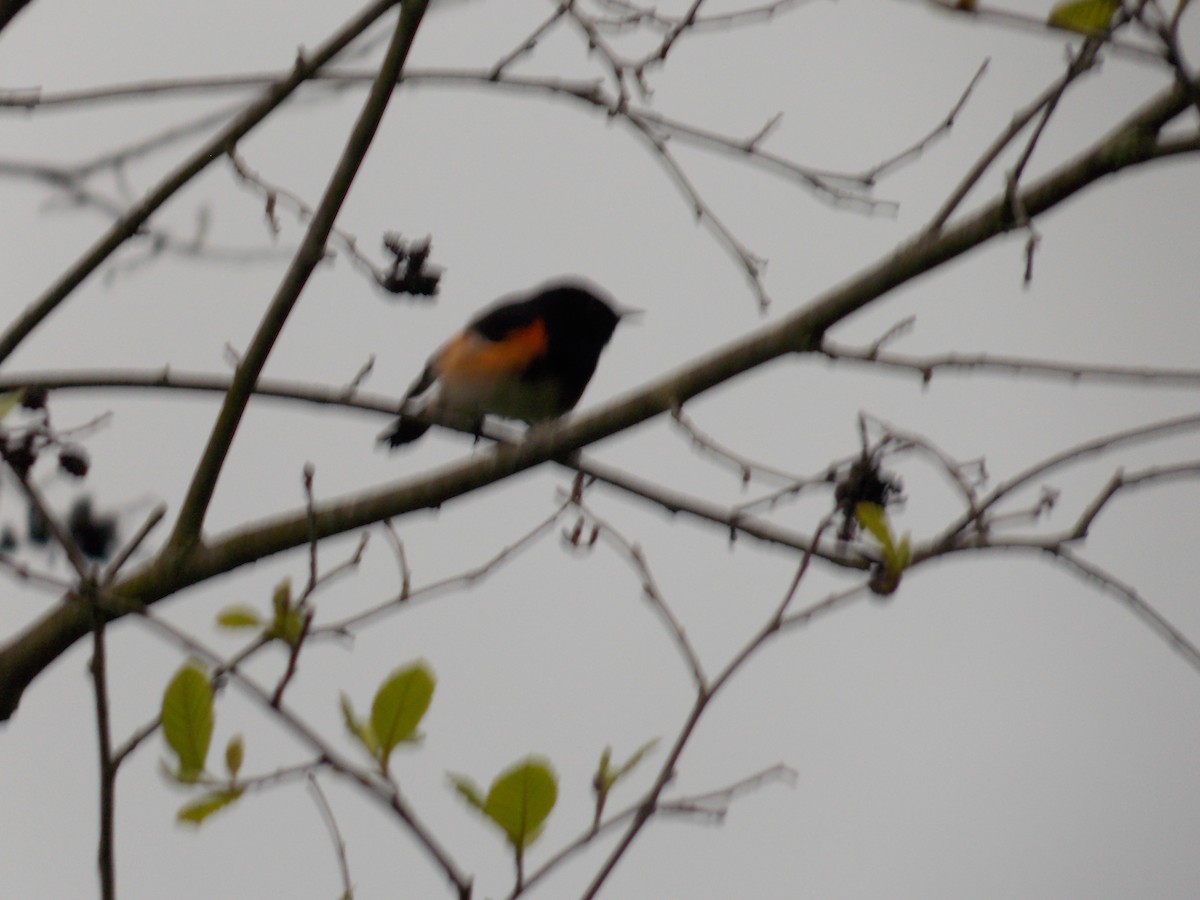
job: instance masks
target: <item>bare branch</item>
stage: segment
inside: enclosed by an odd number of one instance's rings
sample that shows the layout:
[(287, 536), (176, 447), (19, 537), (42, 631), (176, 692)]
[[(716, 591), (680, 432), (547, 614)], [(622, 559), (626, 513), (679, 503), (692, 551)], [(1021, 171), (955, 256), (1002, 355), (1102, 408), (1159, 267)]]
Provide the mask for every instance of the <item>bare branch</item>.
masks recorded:
[[(596, 19), (597, 27), (618, 30), (641, 25), (646, 25), (662, 31), (669, 31), (676, 28), (684, 18), (663, 12), (656, 5), (643, 5), (623, 0), (599, 0), (600, 4), (614, 10), (614, 14), (608, 19)], [(702, 15), (692, 15), (689, 29), (700, 30), (766, 22), (793, 7), (807, 2), (807, 0), (774, 0), (754, 5), (750, 5), (725, 12)]]
[(989, 61), (985, 58), (956, 103), (942, 122), (937, 125), (927, 134), (910, 147), (901, 151), (892, 157), (867, 170), (860, 176), (865, 183), (872, 184), (889, 171), (920, 157), (933, 142), (949, 133), (968, 101), (972, 93), (986, 71)]
[(0, 553), (0, 568), (6, 569), (19, 579), (43, 586), (59, 592), (67, 592), (73, 588), (74, 583), (51, 574), (37, 571), (6, 553)]
[(21, 314), (0, 337), (0, 363), (9, 357), (15, 348), (120, 246), (130, 237), (138, 233), (154, 213), (181, 188), (206, 168), (211, 161), (232, 147), (272, 112), (302, 83), (343, 49), (377, 19), (395, 5), (396, 0), (376, 0), (306, 59), (299, 61), (286, 79), (272, 86), (263, 98), (249, 107), (228, 126), (170, 174), (121, 219), (79, 260)]
[(353, 900), (353, 887), (348, 862), (346, 845), (339, 828), (331, 807), (315, 776), (310, 771), (307, 776), (307, 783), (317, 805), (330, 836), (338, 863), (343, 885), (343, 894), (339, 900)]
[(1060, 546), (1047, 552), (1105, 591), (1115, 596), (1129, 607), (1133, 613), (1161, 637), (1193, 668), (1200, 672), (1200, 648), (1190, 640), (1141, 596), (1138, 591), (1098, 566), (1083, 559), (1066, 547)]
[[(471, 894), (469, 878), (461, 872), (390, 781), (366, 772), (345, 759), (311, 727), (282, 704), (275, 706), (270, 693), (247, 675), (232, 661), (228, 661), (182, 630), (151, 614), (147, 609), (136, 610), (138, 620), (188, 653), (204, 660), (235, 679), (248, 696), (271, 714), (299, 741), (310, 748), (329, 769), (356, 785), (370, 798), (392, 812), (399, 819), (437, 867), (445, 874), (461, 900), (468, 900)], [(124, 598), (105, 593), (103, 601), (117, 604), (119, 609), (128, 605)]]
[(107, 665), (104, 616), (96, 613), (93, 634), (93, 653), (89, 666), (92, 677), (98, 736), (98, 750), (100, 775), (98, 860), (102, 900), (116, 900), (115, 825), (115, 782), (118, 769), (113, 754), (107, 678)]
[(383, 63), (295, 257), (268, 308), (234, 376), (233, 381), (188, 488), (168, 544), (176, 552), (194, 545), (200, 538), (203, 522), (223, 464), (253, 389), (278, 336), (315, 267), (323, 257), (325, 245), (337, 215), (378, 128), (428, 3), (404, 2)]
[(1077, 463), (1089, 457), (1129, 444), (1160, 438), (1172, 433), (1200, 428), (1200, 415), (1187, 415), (1159, 421), (1113, 433), (1075, 445), (1036, 463), (999, 484), (979, 502), (977, 509), (969, 511), (949, 526), (931, 545), (936, 548), (952, 546), (961, 539), (968, 528), (973, 527), (979, 531), (986, 531), (985, 515), (999, 502), (1034, 479), (1064, 465)]
[(665, 139), (654, 132), (645, 120), (626, 111), (620, 114), (645, 141), (688, 201), (697, 220), (707, 225), (713, 233), (740, 265), (757, 299), (760, 309), (765, 310), (771, 303), (761, 277), (767, 261), (749, 250), (715, 212), (700, 193), (668, 147)]
[[(492, 447), (461, 464), (445, 467), (434, 476), (398, 482), (374, 492), (333, 501), (318, 508), (318, 533), (324, 538), (448, 500), (547, 461), (568, 458), (581, 447), (674, 408), (714, 386), (782, 355), (816, 351), (826, 330), (884, 294), (1014, 228), (1010, 206), (1001, 198), (935, 234), (924, 234), (817, 297), (801, 309), (601, 408), (574, 415), (555, 426), (533, 430), (521, 444)], [(1023, 206), (1032, 217), (1044, 214), (1104, 177), (1165, 157), (1171, 152), (1156, 137), (1161, 128), (1191, 108), (1196, 86), (1172, 84), (1140, 107), (1109, 134), (1023, 190)], [(187, 586), (301, 544), (307, 541), (307, 516), (291, 514), (218, 537), (182, 558), (170, 551), (113, 587), (149, 605)], [(11, 715), (29, 681), (90, 628), (74, 606), (65, 603), (7, 642), (0, 652), (0, 720)]]
[(161, 724), (161, 718), (157, 715), (153, 720), (135, 732), (118, 748), (113, 752), (112, 759), (114, 767), (119, 767), (132, 752), (157, 731)]
[[(975, 2), (965, 3), (960, 0), (915, 0), (915, 2), (955, 14), (964, 15), (1020, 31), (1039, 33), (1057, 39), (1065, 36), (1072, 39), (1085, 40), (1078, 31), (1051, 23), (1045, 15), (1031, 15), (989, 5), (983, 5)], [(1114, 52), (1140, 61), (1162, 62), (1162, 55), (1140, 44), (1115, 39), (1110, 32), (1104, 36), (1108, 47)]]
[(1150, 366), (1131, 366), (1069, 362), (1003, 355), (950, 353), (937, 355), (917, 356), (884, 351), (876, 347), (860, 348), (845, 347), (826, 339), (822, 344), (821, 353), (834, 361), (861, 362), (888, 368), (911, 371), (927, 384), (939, 370), (966, 372), (994, 372), (1062, 379), (1074, 382), (1094, 381), (1163, 386), (1195, 387), (1200, 381), (1200, 369), (1178, 369)]
[(490, 76), (492, 80), (496, 80), (515, 62), (531, 53), (536, 47), (541, 38), (553, 28), (562, 18), (566, 14), (569, 4), (564, 2), (559, 4), (547, 18), (535, 28), (533, 32), (511, 51), (499, 59), (491, 69)]
[(120, 570), (164, 517), (166, 513), (166, 504), (160, 504), (154, 508), (144, 523), (128, 542), (117, 553), (105, 569), (101, 578), (101, 582), (106, 585), (111, 584)]
[(643, 595), (663, 623), (689, 669), (696, 689), (703, 694), (707, 689), (707, 679), (697, 652), (691, 643), (681, 622), (674, 614), (656, 582), (641, 547), (627, 539), (609, 523), (598, 516), (577, 497), (572, 497), (572, 502), (599, 530), (600, 536), (614, 544), (623, 554), (641, 579)]
[[(621, 491), (655, 504), (673, 514), (685, 514), (717, 526), (734, 538), (740, 535), (804, 552), (812, 545), (810, 539), (803, 534), (748, 515), (752, 507), (770, 505), (774, 501), (768, 497), (730, 508), (711, 503), (640, 478), (611, 466), (577, 455), (557, 462)], [(223, 393), (229, 389), (230, 376), (177, 372), (164, 369), (147, 371), (125, 370), (108, 373), (70, 372), (41, 372), (0, 376), (0, 390), (37, 385), (53, 390), (115, 388), (180, 390)], [(255, 387), (255, 396), (325, 405), (335, 405), (350, 409), (394, 415), (396, 406), (395, 398), (355, 391), (351, 397), (344, 389), (272, 379), (261, 379)], [(826, 548), (815, 548), (818, 557), (841, 566), (861, 568), (867, 564), (860, 556)], [(832, 472), (826, 471), (800, 482), (825, 485), (832, 484)], [(502, 442), (505, 435), (494, 433), (485, 425), (482, 436)], [(795, 491), (796, 484), (788, 484), (779, 492), (781, 496)], [(835, 464), (835, 468), (858, 459), (856, 455)], [(713, 451), (720, 452), (719, 444), (712, 442)]]
[(780, 782), (788, 786), (794, 786), (799, 774), (791, 767), (781, 764), (777, 764), (724, 787), (662, 803), (659, 808), (661, 812), (711, 816), (721, 819), (727, 814), (730, 805), (740, 795), (755, 791), (772, 782)]
[[(257, 190), (265, 199), (267, 216), (273, 231), (277, 231), (279, 226), (272, 217), (281, 204), (290, 209), (301, 223), (311, 222), (316, 212), (311, 206), (298, 195), (278, 185), (269, 183), (258, 173), (252, 170), (236, 150), (230, 150), (228, 157), (235, 172), (241, 181)], [(364, 271), (377, 283), (383, 283), (387, 276), (386, 272), (358, 249), (357, 237), (334, 225), (330, 231), (330, 237), (335, 238), (343, 251), (354, 265)]]
[(415, 588), (411, 588), (411, 571), (401, 542), (389, 522), (386, 529), (393, 538), (401, 569), (401, 589), (396, 597), (348, 617), (312, 629), (313, 635), (334, 634), (348, 634), (384, 614), (419, 599), (430, 599), (434, 596), (471, 585), (484, 578), (513, 558), (553, 528), (570, 504), (564, 501), (547, 517), (482, 563), (461, 573)]
[(28, 478), (14, 472), (14, 477), (30, 505), (44, 521), (50, 533), (64, 551), (81, 584), (88, 584), (93, 578), (93, 567), (84, 556), (77, 542), (55, 513), (49, 507), (39, 488)]
[[(207, 240), (207, 217), (205, 208), (201, 207), (197, 213), (195, 234), (182, 236), (149, 222), (130, 238), (135, 239), (142, 255), (118, 260), (109, 271), (109, 276), (118, 271), (129, 271), (167, 254), (184, 258), (225, 263), (244, 264), (279, 258), (285, 253), (277, 248), (270, 248), (216, 245)], [(124, 203), (110, 199), (88, 185), (88, 174), (80, 167), (55, 165), (39, 161), (0, 160), (0, 176), (43, 182), (64, 195), (64, 202), (75, 208), (94, 209), (116, 222), (126, 214)]]
[(971, 168), (935, 215), (927, 228), (928, 233), (936, 234), (944, 228), (952, 215), (991, 166), (1032, 120), (1057, 103), (1067, 87), (1097, 64), (1099, 47), (1094, 43), (1090, 42), (1085, 44), (1080, 53), (1073, 58), (1066, 72), (1026, 108), (1015, 115), (1012, 122), (993, 142)]
[[(812, 480), (802, 478), (795, 474), (749, 458), (725, 446), (700, 429), (690, 417), (685, 414), (681, 408), (677, 407), (671, 411), (672, 421), (688, 437), (695, 448), (719, 461), (729, 464), (738, 472), (744, 484), (757, 477), (783, 484), (789, 490), (795, 489), (797, 485)], [(818, 477), (825, 482), (829, 480), (827, 474)]]
[[(955, 459), (927, 438), (912, 432), (902, 430), (879, 418), (862, 413), (864, 421), (873, 423), (884, 432), (885, 439), (897, 445), (897, 450), (914, 448), (934, 461), (937, 468), (957, 490), (968, 512), (979, 513), (979, 498), (977, 489), (985, 483), (983, 460), (975, 460), (965, 463)], [(968, 465), (979, 473), (976, 477), (971, 477), (967, 472)]]

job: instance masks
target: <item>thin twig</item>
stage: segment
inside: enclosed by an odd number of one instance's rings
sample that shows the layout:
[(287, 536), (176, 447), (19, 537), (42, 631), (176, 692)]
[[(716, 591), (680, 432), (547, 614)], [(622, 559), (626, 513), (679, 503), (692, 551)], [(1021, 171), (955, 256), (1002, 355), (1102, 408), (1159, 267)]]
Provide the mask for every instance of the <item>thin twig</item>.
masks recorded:
[(754, 253), (739, 240), (703, 197), (673, 153), (668, 149), (666, 141), (641, 119), (627, 114), (623, 117), (652, 150), (668, 174), (688, 201), (696, 220), (706, 225), (739, 264), (756, 297), (760, 310), (766, 310), (771, 301), (762, 280), (762, 273), (767, 261)]
[(567, 11), (568, 3), (563, 2), (558, 5), (547, 18), (540, 23), (530, 34), (511, 51), (500, 58), (492, 67), (490, 73), (491, 80), (498, 80), (505, 70), (522, 58), (530, 54), (544, 35), (559, 22)]
[(1070, 548), (1060, 546), (1045, 551), (1123, 602), (1146, 624), (1161, 637), (1193, 668), (1200, 672), (1200, 648), (1163, 616), (1131, 586), (1121, 581), (1100, 567), (1080, 557)]
[(111, 584), (125, 564), (164, 517), (167, 509), (165, 504), (160, 504), (153, 509), (145, 522), (126, 544), (118, 552), (102, 573), (101, 583), (105, 585)]
[(0, 553), (0, 567), (10, 571), (16, 578), (51, 589), (57, 592), (68, 592), (74, 588), (74, 582), (51, 574), (37, 571), (6, 553)]
[(129, 755), (137, 749), (140, 745), (157, 731), (161, 724), (161, 717), (157, 715), (154, 719), (136, 731), (119, 747), (115, 749), (112, 755), (112, 762), (115, 767), (119, 767)]
[[(149, 626), (152, 631), (164, 637), (190, 654), (201, 658), (236, 680), (249, 697), (277, 718), (299, 741), (308, 746), (325, 765), (366, 792), (369, 797), (394, 813), (451, 883), (460, 900), (469, 900), (471, 894), (470, 879), (460, 871), (432, 834), (418, 818), (393, 783), (365, 771), (346, 760), (316, 731), (284, 705), (274, 706), (269, 692), (243, 672), (235, 662), (225, 659), (182, 630), (142, 608), (137, 610), (137, 619)], [(125, 599), (106, 593), (105, 602), (125, 605)]]
[(942, 536), (932, 541), (932, 547), (950, 546), (971, 526), (982, 527), (982, 520), (992, 507), (1032, 480), (1066, 464), (1073, 464), (1094, 455), (1109, 451), (1119, 446), (1162, 437), (1173, 432), (1200, 429), (1200, 413), (1172, 418), (1138, 426), (1080, 443), (1052, 455), (1030, 466), (999, 484), (980, 501), (976, 510), (967, 512), (943, 531)]
[(659, 804), (660, 812), (693, 815), (697, 814), (722, 818), (726, 815), (731, 804), (739, 795), (757, 790), (766, 784), (772, 782), (781, 782), (788, 786), (794, 786), (799, 774), (790, 767), (783, 764), (776, 764), (723, 787)]
[(336, 634), (348, 634), (380, 616), (417, 600), (425, 600), (448, 591), (469, 586), (484, 578), (532, 544), (541, 536), (551, 530), (569, 505), (569, 501), (561, 504), (548, 516), (524, 534), (508, 544), (484, 562), (458, 574), (415, 588), (411, 587), (411, 571), (398, 536), (394, 544), (400, 560), (402, 582), (400, 591), (395, 597), (348, 617), (312, 628), (313, 635)]
[(93, 567), (84, 556), (78, 544), (56, 514), (50, 508), (40, 490), (28, 477), (24, 477), (14, 472), (14, 477), (29, 503), (45, 523), (47, 528), (56, 541), (63, 549), (70, 563), (81, 583), (89, 583), (93, 576)]
[[(773, 615), (740, 651), (730, 661), (715, 679), (699, 688), (694, 702), (652, 785), (637, 808), (627, 829), (608, 856), (582, 896), (584, 900), (593, 900), (646, 823), (658, 810), (659, 797), (674, 776), (677, 764), (703, 714), (711, 701), (753, 655), (766, 643), (781, 632), (786, 611), (795, 596), (814, 554), (810, 551), (805, 553), (790, 584)], [(836, 513), (835, 509), (827, 515), (814, 538), (814, 545), (819, 541), (821, 533), (830, 526)]]
[(912, 145), (862, 173), (860, 177), (865, 183), (872, 184), (889, 171), (920, 157), (935, 140), (948, 134), (967, 103), (972, 93), (984, 75), (990, 62), (986, 58), (979, 67), (956, 103), (944, 119), (922, 138)]
[(689, 438), (692, 446), (717, 460), (731, 465), (739, 474), (744, 484), (756, 477), (781, 484), (788, 489), (809, 480), (795, 474), (750, 458), (730, 449), (699, 428), (691, 417), (685, 414), (681, 407), (676, 407), (671, 414), (673, 423)]
[(298, 250), (254, 336), (237, 371), (188, 488), (168, 544), (174, 552), (195, 544), (199, 539), (204, 520), (222, 467), (254, 386), (287, 319), (324, 252), (324, 248), (337, 215), (378, 128), (429, 1), (403, 3), (382, 65)]
[(996, 160), (1037, 115), (1041, 114), (1048, 105), (1055, 103), (1069, 85), (1097, 64), (1098, 48), (1089, 42), (1084, 49), (1088, 52), (1079, 54), (1073, 59), (1066, 72), (1024, 109), (1018, 112), (1005, 130), (1001, 132), (983, 154), (975, 162), (935, 215), (925, 231), (929, 235), (935, 235), (942, 231), (955, 211)]
[(674, 613), (658, 586), (641, 547), (625, 538), (616, 528), (585, 505), (580, 497), (572, 497), (572, 502), (599, 531), (599, 535), (612, 543), (622, 552), (641, 579), (643, 595), (662, 622), (688, 667), (695, 687), (701, 693), (706, 691), (708, 682), (698, 655), (681, 622)]
[(1152, 366), (1132, 366), (1058, 361), (1006, 355), (952, 353), (922, 356), (900, 354), (873, 348), (852, 348), (839, 345), (826, 339), (822, 344), (821, 352), (831, 360), (863, 363), (912, 372), (927, 384), (938, 371), (979, 372), (992, 372), (1029, 375), (1063, 379), (1073, 382), (1094, 381), (1110, 381), (1137, 385), (1194, 387), (1200, 383), (1200, 369), (1182, 369)]
[[(272, 231), (277, 231), (280, 225), (274, 218), (275, 211), (281, 204), (292, 210), (299, 222), (310, 223), (316, 211), (297, 194), (278, 185), (269, 183), (257, 172), (251, 169), (242, 156), (234, 149), (227, 154), (232, 167), (242, 183), (250, 185), (262, 195), (266, 204), (267, 215)], [(337, 240), (343, 251), (353, 264), (365, 272), (377, 283), (382, 283), (387, 277), (385, 270), (377, 265), (358, 248), (358, 241), (354, 235), (335, 225), (330, 232), (330, 237)]]
[[(1066, 37), (1077, 41), (1083, 38), (1077, 30), (1051, 23), (1046, 15), (1032, 15), (977, 2), (966, 3), (961, 0), (908, 0), (933, 7), (952, 13), (964, 15), (1016, 30), (1038, 33), (1056, 40)], [(1107, 46), (1116, 53), (1144, 62), (1162, 62), (1162, 55), (1139, 43), (1117, 40), (1108, 34)]]
[[(749, 792), (776, 780), (791, 785), (795, 772), (785, 765), (777, 764), (727, 786), (661, 803), (658, 810), (668, 813), (693, 814), (712, 814), (712, 809), (704, 810), (704, 804), (711, 804), (726, 797), (730, 803), (739, 794)], [(527, 875), (520, 891), (515, 890), (509, 894), (507, 900), (514, 900), (522, 893), (527, 892), (570, 858), (633, 817), (643, 805), (643, 801), (638, 801), (590, 827), (550, 856), (539, 868)]]
[[(968, 512), (978, 515), (979, 507), (978, 489), (984, 482), (983, 460), (975, 460), (965, 463), (952, 457), (930, 439), (918, 434), (900, 429), (878, 417), (862, 413), (863, 422), (872, 423), (883, 432), (885, 440), (897, 445), (897, 449), (915, 449), (934, 462), (937, 468), (958, 492)], [(980, 474), (973, 479), (967, 472), (968, 465), (977, 470)]]
[(310, 631), (314, 613), (311, 609), (306, 609), (303, 613), (301, 628), (294, 641), (289, 642), (289, 652), (285, 670), (271, 696), (271, 705), (278, 709), (282, 702), (284, 692), (297, 672), (298, 660), (301, 650)]
[(71, 266), (0, 335), (0, 364), (4, 361), (30, 333), (129, 238), (138, 233), (155, 212), (180, 189), (206, 168), (211, 161), (233, 146), (271, 113), (309, 77), (347, 46), (376, 20), (396, 4), (396, 0), (376, 0), (307, 58), (300, 59), (288, 77), (270, 88), (262, 99), (249, 107), (230, 124), (171, 173), (120, 220), (112, 226), (96, 244)]
[[(559, 463), (601, 481), (616, 489), (654, 504), (674, 514), (685, 514), (721, 528), (733, 538), (741, 535), (803, 552), (811, 545), (808, 537), (798, 532), (745, 514), (754, 506), (768, 502), (765, 497), (732, 509), (669, 489), (616, 468), (581, 456), (574, 456)], [(111, 388), (162, 389), (223, 393), (229, 389), (230, 377), (226, 375), (175, 372), (169, 369), (147, 371), (123, 370), (107, 373), (71, 372), (37, 372), (0, 376), (0, 390), (36, 385), (54, 390)], [(274, 379), (261, 379), (255, 387), (255, 396), (260, 397), (335, 406), (393, 416), (396, 409), (395, 397), (357, 392), (348, 397), (343, 389)], [(866, 562), (856, 553), (845, 553), (829, 548), (816, 548), (817, 556), (841, 566), (861, 569)], [(811, 477), (810, 482), (831, 483), (831, 474), (827, 471)], [(483, 436), (498, 439), (502, 436), (492, 433), (485, 423)], [(850, 464), (857, 458), (857, 454), (835, 465)]]
[(407, 600), (411, 593), (412, 573), (408, 562), (404, 544), (391, 520), (389, 519), (383, 523), (385, 531), (389, 538), (400, 572), (401, 587), (396, 599), (402, 601)]
[(308, 785), (320, 812), (323, 821), (328, 829), (338, 863), (343, 885), (343, 894), (339, 900), (353, 900), (353, 886), (347, 856), (347, 848), (330, 805), (314, 774), (309, 772), (307, 778)]
[[(430, 508), (551, 460), (567, 459), (584, 446), (653, 418), (739, 375), (782, 356), (816, 351), (822, 334), (883, 295), (983, 245), (1012, 228), (1009, 207), (995, 200), (936, 235), (925, 235), (906, 244), (777, 321), (706, 354), (604, 406), (575, 414), (555, 425), (532, 431), (520, 444), (492, 447), (469, 460), (441, 468), (435, 478), (410, 479), (324, 503), (318, 514), (321, 537), (345, 533), (413, 510)], [(1109, 133), (1025, 188), (1023, 205), (1032, 216), (1044, 215), (1109, 176), (1156, 161), (1200, 152), (1200, 138), (1190, 132), (1184, 138), (1157, 137), (1164, 128), (1193, 108), (1194, 85), (1170, 84), (1141, 105)], [(265, 523), (255, 523), (206, 541), (203, 553), (181, 555), (169, 552), (113, 586), (149, 606), (182, 589), (243, 565), (307, 543), (307, 517), (291, 511)], [(0, 656), (0, 720), (11, 716), (31, 681), (77, 640), (89, 633), (90, 625), (76, 604), (60, 604), (4, 643)]]
[(118, 764), (113, 754), (107, 678), (107, 662), (105, 642), (105, 616), (93, 605), (93, 655), (89, 666), (92, 676), (98, 736), (100, 794), (99, 799), (99, 832), (97, 858), (102, 900), (116, 900), (115, 877), (116, 873), (115, 850), (115, 783)]

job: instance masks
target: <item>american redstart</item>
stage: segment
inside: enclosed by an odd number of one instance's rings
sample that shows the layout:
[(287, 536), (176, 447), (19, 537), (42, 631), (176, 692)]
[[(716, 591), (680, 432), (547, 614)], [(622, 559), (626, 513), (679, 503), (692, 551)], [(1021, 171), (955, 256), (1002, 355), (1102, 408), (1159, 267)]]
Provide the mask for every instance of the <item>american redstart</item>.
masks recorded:
[[(403, 398), (401, 410), (423, 416), (450, 419), (477, 427), (486, 413), (534, 424), (555, 418), (574, 408), (597, 367), (598, 359), (622, 317), (637, 311), (623, 310), (593, 287), (569, 280), (547, 283), (527, 293), (505, 296), (478, 314), (466, 327), (437, 350)], [(429, 422), (404, 414), (378, 438), (394, 448), (418, 439), (430, 428)]]

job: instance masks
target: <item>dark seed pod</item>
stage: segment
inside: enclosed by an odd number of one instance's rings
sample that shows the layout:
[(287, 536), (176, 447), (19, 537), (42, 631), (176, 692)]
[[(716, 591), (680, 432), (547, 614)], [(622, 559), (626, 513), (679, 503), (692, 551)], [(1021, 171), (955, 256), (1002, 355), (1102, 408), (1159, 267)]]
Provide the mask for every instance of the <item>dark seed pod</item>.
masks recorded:
[(74, 445), (63, 447), (58, 456), (59, 467), (70, 475), (81, 478), (87, 475), (90, 464), (89, 458), (84, 448)]
[(21, 401), (21, 406), (29, 410), (39, 410), (45, 407), (48, 396), (48, 391), (45, 387), (39, 386), (29, 386), (24, 389)]
[(82, 553), (91, 559), (104, 560), (110, 555), (117, 537), (117, 527), (116, 518), (112, 516), (102, 516), (94, 514), (90, 498), (85, 496), (77, 499), (70, 511), (67, 522), (68, 531)]

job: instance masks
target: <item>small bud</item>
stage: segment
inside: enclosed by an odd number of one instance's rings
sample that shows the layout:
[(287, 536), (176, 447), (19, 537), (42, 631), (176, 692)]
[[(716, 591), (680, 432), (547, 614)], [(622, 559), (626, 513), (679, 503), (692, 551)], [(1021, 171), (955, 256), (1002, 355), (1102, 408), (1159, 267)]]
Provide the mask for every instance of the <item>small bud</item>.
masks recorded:
[(44, 408), (48, 397), (48, 391), (45, 387), (39, 386), (30, 386), (25, 388), (22, 395), (21, 404), (22, 407), (29, 410), (38, 410)]
[(106, 559), (111, 553), (117, 537), (117, 522), (115, 516), (96, 515), (93, 511), (90, 498), (85, 496), (78, 499), (73, 505), (68, 515), (67, 525), (68, 531), (84, 555), (91, 559), (100, 560)]
[(82, 478), (88, 473), (90, 463), (87, 453), (82, 447), (73, 445), (62, 448), (58, 458), (59, 466), (62, 470), (75, 477)]
[(2, 449), (4, 458), (18, 478), (24, 479), (32, 466), (36, 461), (37, 452), (34, 446), (34, 433), (27, 433), (15, 446), (7, 441)]

